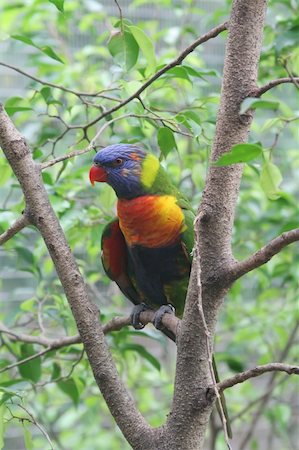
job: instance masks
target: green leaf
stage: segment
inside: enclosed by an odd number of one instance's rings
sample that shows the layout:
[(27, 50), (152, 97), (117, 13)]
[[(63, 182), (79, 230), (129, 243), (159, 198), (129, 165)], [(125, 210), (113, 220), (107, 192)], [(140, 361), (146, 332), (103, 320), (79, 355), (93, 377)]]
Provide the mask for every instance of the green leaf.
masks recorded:
[(32, 46), (36, 48), (38, 48), (34, 42), (33, 43), (32, 39), (27, 36), (23, 35), (19, 35), (18, 34), (14, 35), (11, 35), (11, 39), (12, 38), (19, 41), (26, 43), (28, 45)]
[(60, 12), (64, 12), (64, 0), (50, 0), (48, 1), (56, 6), (56, 7)]
[(244, 114), (245, 113), (250, 109), (270, 109), (274, 110), (278, 109), (279, 105), (279, 102), (267, 101), (258, 99), (254, 97), (247, 97), (242, 103), (240, 109), (240, 114)]
[(36, 48), (51, 58), (63, 64), (65, 63), (50, 46), (43, 46), (41, 47), (34, 43), (34, 41), (29, 37), (25, 35), (11, 35), (11, 38), (22, 42), (28, 45), (32, 46)]
[(136, 64), (138, 57), (139, 51), (139, 47), (133, 35), (128, 31), (123, 32), (119, 31), (117, 33), (113, 34), (108, 43), (108, 49), (111, 54), (115, 60), (117, 64), (123, 66), (128, 72)]
[[(38, 382), (41, 376), (41, 357), (37, 357), (29, 361), (18, 366), (19, 373), (23, 378), (28, 379), (34, 382)], [(32, 344), (21, 344), (21, 354), (18, 360), (22, 360), (28, 357), (35, 355), (36, 353)]]
[(157, 63), (156, 62), (154, 47), (153, 43), (151, 40), (144, 32), (141, 28), (134, 26), (130, 26), (129, 29), (133, 35), (138, 45), (145, 57), (147, 61), (147, 67), (146, 71), (148, 75), (154, 72), (156, 68)]
[(192, 85), (192, 81), (189, 76), (188, 72), (185, 67), (183, 67), (177, 66), (179, 67), (175, 67), (167, 71), (165, 75), (163, 76), (166, 78), (178, 78), (183, 79), (189, 81)]
[(166, 158), (167, 156), (172, 150), (177, 148), (176, 143), (173, 132), (169, 128), (165, 127), (161, 127), (163, 128), (159, 128), (157, 138), (159, 147), (164, 157)]
[(64, 64), (64, 62), (50, 46), (44, 46), (42, 47), (36, 47), (38, 48), (45, 54), (51, 58), (63, 64)]
[(52, 94), (52, 90), (50, 87), (46, 86), (40, 90), (40, 93), (42, 96), (47, 105), (54, 104), (58, 104), (62, 106), (63, 105), (61, 101), (55, 99)]
[(60, 377), (61, 375), (61, 369), (60, 365), (55, 362), (54, 361), (52, 368), (51, 380), (54, 380)]
[(60, 390), (70, 397), (73, 402), (75, 406), (77, 406), (79, 402), (79, 392), (76, 384), (73, 378), (68, 378), (70, 379), (59, 381), (57, 384)]
[(22, 422), (23, 428), (24, 442), (26, 450), (32, 450), (33, 448), (33, 444), (32, 435), (31, 433), (25, 424), (23, 420)]
[(190, 76), (196, 77), (202, 79), (206, 81), (205, 78), (207, 76), (219, 76), (218, 72), (214, 70), (207, 69), (203, 69), (197, 70), (190, 66), (185, 65), (181, 66), (187, 71)]
[(51, 173), (46, 172), (42, 172), (42, 178), (44, 183), (48, 185), (54, 185), (54, 182), (50, 174)]
[(271, 200), (277, 200), (280, 196), (279, 191), (279, 187), (282, 181), (282, 176), (280, 171), (278, 167), (274, 164), (268, 161), (263, 164), (261, 172), (260, 177), (261, 186), (267, 197)]
[(238, 372), (242, 372), (244, 369), (244, 364), (239, 359), (232, 357), (228, 357), (224, 359), (228, 366), (231, 370), (238, 373)]
[(121, 350), (124, 351), (134, 351), (138, 353), (145, 359), (154, 367), (159, 371), (161, 370), (161, 366), (158, 360), (141, 345), (139, 344), (129, 344), (129, 343), (122, 346), (121, 345)]
[(5, 105), (5, 109), (8, 115), (11, 116), (17, 112), (23, 111), (32, 110), (32, 108), (28, 100), (21, 97), (11, 97), (6, 101)]
[(17, 252), (18, 256), (31, 265), (33, 265), (35, 262), (34, 256), (32, 252), (25, 247), (15, 247), (15, 251)]
[(20, 308), (22, 311), (31, 312), (33, 312), (36, 308), (36, 300), (35, 298), (31, 298), (27, 300), (26, 300), (21, 303)]
[(260, 156), (262, 152), (262, 148), (258, 145), (254, 144), (237, 144), (232, 147), (230, 151), (222, 155), (213, 165), (220, 166), (226, 166), (232, 164), (241, 163), (251, 161), (255, 159)]

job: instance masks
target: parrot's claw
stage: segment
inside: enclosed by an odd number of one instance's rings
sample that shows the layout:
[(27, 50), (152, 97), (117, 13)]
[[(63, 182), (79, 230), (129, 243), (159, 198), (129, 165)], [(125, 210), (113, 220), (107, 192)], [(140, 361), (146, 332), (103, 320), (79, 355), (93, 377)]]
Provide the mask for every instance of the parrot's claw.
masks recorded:
[(175, 308), (170, 304), (165, 304), (167, 305), (163, 305), (156, 311), (153, 322), (154, 326), (159, 330), (163, 330), (165, 328), (163, 324), (162, 323), (162, 319), (163, 317), (166, 313), (171, 314), (175, 314)]
[(140, 303), (142, 304), (135, 305), (130, 315), (130, 318), (132, 326), (136, 329), (143, 329), (145, 325), (140, 322), (140, 315), (141, 313), (150, 309), (145, 303)]

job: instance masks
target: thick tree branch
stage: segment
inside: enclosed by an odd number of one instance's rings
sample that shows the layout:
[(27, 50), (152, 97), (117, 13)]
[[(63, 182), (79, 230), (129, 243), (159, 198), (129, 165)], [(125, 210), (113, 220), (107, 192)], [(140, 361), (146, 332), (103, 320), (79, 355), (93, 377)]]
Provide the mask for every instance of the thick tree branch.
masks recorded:
[(299, 82), (299, 77), (283, 77), (285, 78), (281, 78), (273, 80), (261, 87), (257, 88), (250, 93), (249, 97), (259, 97), (273, 88), (279, 85), (287, 83), (291, 83), (296, 85), (296, 82)]
[[(168, 442), (160, 448), (185, 448), (192, 449), (203, 448), (204, 434), (215, 400), (206, 395), (212, 382), (208, 361), (204, 326), (198, 308), (198, 298), (200, 294), (197, 283), (197, 258), (193, 262), (181, 331), (178, 341), (178, 354), (173, 407), (160, 442)], [(266, 6), (266, 0), (234, 0), (229, 24), (220, 107), (218, 112), (215, 138), (211, 154), (211, 160), (215, 161), (224, 153), (230, 150), (234, 144), (246, 142), (252, 118), (251, 116), (241, 119), (239, 113), (241, 103), (256, 87), (259, 57), (261, 48)], [(202, 218), (198, 223), (199, 247), (201, 266), (201, 290), (203, 311), (212, 344), (218, 314), (227, 290), (224, 284), (226, 267), (231, 265), (233, 258), (231, 248), (231, 240), (235, 209), (242, 172), (242, 166), (238, 164), (226, 167), (210, 167), (200, 209)]]
[(299, 241), (299, 228), (296, 229), (291, 230), (284, 233), (272, 240), (259, 250), (248, 258), (242, 261), (231, 264), (230, 273), (228, 277), (229, 283), (236, 280), (245, 274), (259, 267), (267, 262), (289, 244)]
[(10, 239), (16, 234), (31, 223), (25, 211), (24, 214), (17, 219), (5, 232), (0, 235), (0, 246), (7, 242)]
[[(58, 220), (52, 208), (42, 181), (40, 166), (33, 161), (31, 153), (24, 139), (16, 129), (1, 105), (0, 110), (0, 145), (5, 155), (19, 181), (25, 197), (26, 204), (31, 220), (40, 232), (50, 253), (60, 280), (76, 321), (77, 326), (96, 381), (114, 418), (128, 441), (136, 449), (144, 449), (144, 442), (152, 442), (153, 436), (153, 431), (136, 407), (134, 402), (118, 375), (116, 368), (104, 337), (104, 333), (98, 318), (98, 310), (89, 298), (86, 286), (74, 257), (68, 245)], [(149, 446), (154, 449), (154, 444)]]
[(237, 374), (231, 378), (221, 381), (217, 386), (219, 391), (223, 391), (228, 388), (232, 387), (236, 385), (244, 382), (249, 379), (260, 376), (268, 372), (280, 371), (288, 373), (289, 375), (294, 374), (299, 375), (299, 366), (297, 366), (281, 363), (270, 363), (268, 364), (262, 365)]

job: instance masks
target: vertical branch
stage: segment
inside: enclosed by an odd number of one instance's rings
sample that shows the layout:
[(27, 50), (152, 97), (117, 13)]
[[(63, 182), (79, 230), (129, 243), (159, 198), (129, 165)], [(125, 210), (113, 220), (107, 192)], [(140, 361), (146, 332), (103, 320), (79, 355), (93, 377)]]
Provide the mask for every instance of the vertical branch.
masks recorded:
[[(200, 209), (200, 220), (197, 221), (201, 267), (201, 287), (198, 286), (198, 258), (194, 258), (180, 335), (178, 341), (178, 354), (174, 397), (172, 409), (166, 426), (172, 433), (169, 443), (172, 449), (185, 448), (192, 449), (203, 448), (204, 434), (215, 400), (209, 396), (208, 383), (213, 384), (207, 356), (208, 347), (212, 345), (218, 313), (227, 290), (227, 272), (233, 260), (231, 248), (231, 238), (236, 204), (242, 172), (242, 165), (224, 167), (210, 166)], [(234, 0), (229, 25), (229, 31), (226, 49), (221, 100), (217, 119), (216, 132), (210, 160), (215, 161), (222, 154), (230, 150), (232, 145), (246, 141), (252, 118), (250, 114), (239, 116), (240, 104), (256, 87), (258, 65), (262, 41), (266, 4), (266, 0)], [(202, 300), (203, 314), (199, 311), (198, 304), (200, 296)], [(204, 317), (208, 332), (208, 340), (203, 318)]]

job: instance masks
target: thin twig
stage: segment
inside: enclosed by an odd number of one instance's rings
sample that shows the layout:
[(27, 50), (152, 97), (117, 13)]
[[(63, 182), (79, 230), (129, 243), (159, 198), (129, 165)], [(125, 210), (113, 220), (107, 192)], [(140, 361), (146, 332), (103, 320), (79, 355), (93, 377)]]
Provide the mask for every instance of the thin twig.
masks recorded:
[[(0, 372), (1, 373), (39, 357), (51, 351), (56, 350), (70, 345), (82, 343), (79, 335), (70, 336), (53, 339), (47, 338), (43, 336), (34, 336), (15, 332), (11, 330), (2, 323), (0, 321), (0, 332), (11, 336), (14, 340), (29, 343), (40, 345), (46, 347), (46, 348), (26, 358), (11, 364), (1, 369)], [(118, 331), (124, 327), (130, 325), (131, 321), (130, 317), (115, 317), (102, 327), (105, 334), (115, 331)], [(170, 314), (165, 314), (162, 319), (162, 324), (176, 336), (177, 336), (180, 328), (180, 319)], [(155, 311), (150, 310), (142, 312), (140, 316), (140, 321), (145, 325), (149, 323), (153, 323)]]
[(269, 261), (272, 257), (280, 252), (283, 248), (292, 243), (299, 241), (299, 228), (297, 228), (284, 233), (272, 240), (263, 247), (248, 258), (242, 261), (237, 262), (232, 265), (229, 270), (229, 278), (230, 282), (237, 280), (239, 278), (245, 274), (259, 267)]
[(287, 59), (286, 59), (283, 65), (286, 71), (291, 79), (293, 83), (296, 87), (298, 90), (299, 88), (299, 77), (294, 77), (289, 68), (288, 67), (288, 63)]
[(1, 369), (0, 368), (0, 373), (4, 372), (8, 370), (26, 363), (35, 359), (41, 356), (42, 356), (52, 350), (53, 350), (51, 347), (47, 347), (47, 348), (40, 351), (30, 356), (11, 364)]
[(114, 0), (115, 4), (116, 4), (119, 11), (120, 21), (121, 28), (121, 32), (124, 33), (123, 18), (122, 10), (120, 6), (118, 1), (116, 0)]
[(41, 164), (41, 169), (43, 170), (65, 160), (87, 153), (90, 151), (95, 149), (96, 142), (100, 136), (111, 124), (124, 119), (129, 118), (133, 118), (146, 119), (156, 121), (166, 122), (173, 125), (178, 129), (172, 131), (182, 134), (185, 136), (192, 137), (192, 135), (181, 130), (177, 126), (171, 119), (166, 119), (159, 116), (153, 115), (152, 116), (132, 113), (128, 113), (112, 119), (104, 123), (104, 124), (99, 130), (90, 142), (88, 146), (84, 149), (71, 152), (67, 154)]
[(25, 407), (20, 404), (17, 405), (21, 408), (21, 409), (27, 413), (30, 419), (26, 418), (18, 419), (22, 420), (26, 420), (30, 422), (36, 426), (46, 438), (50, 446), (51, 450), (54, 450), (54, 447), (48, 434), (44, 428), (38, 423), (34, 417)]
[(36, 77), (36, 76), (30, 74), (17, 67), (8, 64), (0, 61), (0, 65), (8, 68), (13, 70), (38, 83), (43, 85), (58, 89), (65, 92), (72, 94), (78, 97), (84, 96), (87, 97), (101, 97), (101, 94), (105, 92), (113, 91), (114, 90), (118, 90), (118, 88), (108, 88), (94, 93), (82, 92), (78, 91), (56, 84), (50, 82)]
[(71, 368), (67, 374), (51, 380), (40, 383), (35, 384), (35, 387), (42, 387), (52, 383), (56, 383), (60, 381), (66, 380), (70, 378), (76, 367), (81, 361), (83, 357), (85, 351), (84, 348), (83, 348), (79, 356), (80, 357), (76, 359), (72, 365)]
[(24, 228), (30, 224), (29, 218), (28, 217), (26, 213), (25, 213), (17, 219), (5, 232), (0, 235), (0, 245), (2, 245), (10, 239), (16, 234)]

